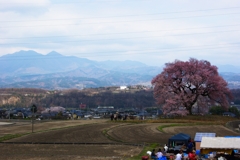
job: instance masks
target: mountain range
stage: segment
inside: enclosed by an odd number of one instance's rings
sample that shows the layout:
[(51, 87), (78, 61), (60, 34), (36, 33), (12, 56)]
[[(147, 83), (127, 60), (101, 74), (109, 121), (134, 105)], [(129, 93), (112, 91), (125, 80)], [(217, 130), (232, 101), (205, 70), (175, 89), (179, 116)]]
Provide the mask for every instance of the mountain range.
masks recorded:
[[(150, 80), (162, 71), (163, 67), (149, 66), (143, 63), (136, 61), (100, 61), (102, 62), (71, 56), (65, 56), (53, 51), (45, 55), (44, 55), (31, 50), (27, 51), (21, 51), (11, 54), (7, 54), (1, 57), (0, 58), (0, 88), (29, 88), (58, 89), (78, 88), (80, 89), (93, 87), (91, 88), (111, 86), (134, 85), (150, 85)], [(220, 74), (225, 80), (233, 82), (240, 82), (240, 67), (226, 65), (224, 66), (218, 66)]]

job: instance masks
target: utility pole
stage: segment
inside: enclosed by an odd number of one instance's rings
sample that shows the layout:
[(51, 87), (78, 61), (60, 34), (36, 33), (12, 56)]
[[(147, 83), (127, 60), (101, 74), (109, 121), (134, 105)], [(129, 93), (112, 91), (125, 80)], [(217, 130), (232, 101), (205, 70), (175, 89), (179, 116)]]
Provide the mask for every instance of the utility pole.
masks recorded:
[(9, 107), (9, 122), (10, 120), (10, 114), (11, 116), (10, 105)]
[(32, 134), (34, 129), (33, 120), (33, 113), (32, 115)]
[(34, 126), (34, 122), (33, 117), (34, 115), (37, 111), (37, 106), (33, 104), (32, 108), (31, 106), (32, 116), (32, 132), (33, 134)]
[(9, 103), (9, 99), (7, 99), (7, 101), (9, 109), (9, 122), (10, 120), (11, 111)]

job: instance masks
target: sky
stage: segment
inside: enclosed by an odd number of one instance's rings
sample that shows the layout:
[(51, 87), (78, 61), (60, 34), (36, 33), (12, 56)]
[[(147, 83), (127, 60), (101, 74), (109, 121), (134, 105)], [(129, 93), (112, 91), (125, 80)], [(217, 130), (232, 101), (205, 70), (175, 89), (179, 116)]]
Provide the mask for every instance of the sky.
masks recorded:
[(167, 63), (177, 60), (187, 61), (191, 58), (210, 61), (213, 65), (224, 65), (228, 64), (238, 66), (240, 61), (240, 0), (203, 0), (199, 1), (185, 0), (169, 0), (165, 1), (161, 0), (33, 0), (0, 0), (0, 56), (13, 53), (22, 50), (32, 50), (45, 55), (52, 51), (68, 56), (75, 56), (97, 61), (114, 60), (122, 61), (127, 60), (139, 61), (152, 66), (161, 66)]

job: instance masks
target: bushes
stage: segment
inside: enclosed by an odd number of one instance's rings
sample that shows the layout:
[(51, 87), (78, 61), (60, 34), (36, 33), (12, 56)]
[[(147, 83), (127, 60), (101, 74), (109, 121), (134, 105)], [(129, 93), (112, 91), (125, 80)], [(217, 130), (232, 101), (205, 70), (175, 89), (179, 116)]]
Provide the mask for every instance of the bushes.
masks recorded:
[(214, 106), (210, 108), (209, 112), (213, 115), (221, 115), (226, 111), (220, 106)]

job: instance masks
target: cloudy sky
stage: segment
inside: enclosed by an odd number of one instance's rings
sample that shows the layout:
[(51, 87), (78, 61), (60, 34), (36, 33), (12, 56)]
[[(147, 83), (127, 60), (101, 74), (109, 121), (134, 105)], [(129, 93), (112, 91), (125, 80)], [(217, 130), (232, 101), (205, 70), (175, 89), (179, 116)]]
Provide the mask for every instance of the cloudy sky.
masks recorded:
[(70, 56), (70, 55), (98, 61), (111, 60), (134, 60), (142, 62), (148, 65), (161, 66), (168, 62), (172, 62), (177, 59), (185, 61), (191, 57), (194, 58), (207, 60), (216, 65), (230, 64), (239, 66), (240, 58), (240, 0), (203, 0), (199, 1), (185, 0), (110, 0), (7, 0), (0, 0), (0, 56), (13, 53), (22, 50), (33, 50), (45, 55), (53, 50), (63, 55)]

